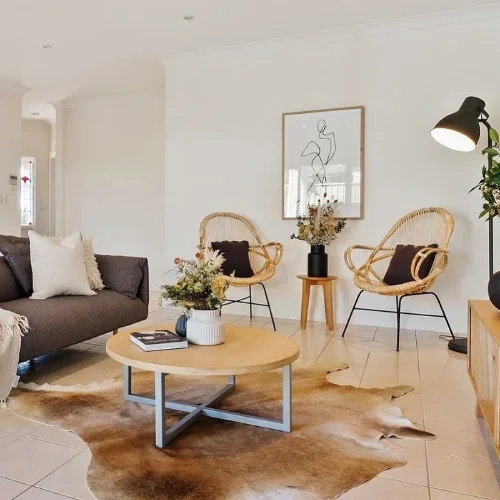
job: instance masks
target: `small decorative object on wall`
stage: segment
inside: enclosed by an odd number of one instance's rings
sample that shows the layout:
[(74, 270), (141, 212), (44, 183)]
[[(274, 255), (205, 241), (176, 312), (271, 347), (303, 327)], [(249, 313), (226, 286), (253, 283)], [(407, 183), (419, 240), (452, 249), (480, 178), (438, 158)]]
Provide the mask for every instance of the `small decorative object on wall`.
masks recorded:
[(328, 198), (339, 202), (338, 215), (350, 219), (361, 219), (363, 215), (364, 167), (364, 106), (355, 107), (286, 113), (282, 116), (283, 136), (283, 219), (295, 219), (306, 215), (309, 205), (326, 193)]
[(175, 259), (176, 271), (179, 278), (176, 284), (162, 286), (161, 298), (172, 302), (175, 306), (184, 308), (189, 311), (191, 316), (187, 322), (186, 335), (189, 342), (200, 345), (216, 345), (224, 342), (224, 326), (219, 317), (219, 310), (225, 298), (225, 293), (228, 287), (227, 281), (222, 274), (221, 266), (224, 261), (223, 257), (217, 252), (206, 250), (196, 254), (196, 260)]
[(336, 212), (339, 206), (339, 202), (328, 200), (326, 191), (323, 195), (323, 200), (319, 199), (316, 204), (309, 204), (307, 208), (308, 214), (306, 217), (298, 216), (298, 234), (293, 233), (290, 238), (305, 241), (311, 245), (311, 251), (308, 256), (308, 277), (328, 277), (328, 257), (325, 251), (325, 246), (329, 245), (345, 227), (346, 223), (346, 218), (336, 219)]

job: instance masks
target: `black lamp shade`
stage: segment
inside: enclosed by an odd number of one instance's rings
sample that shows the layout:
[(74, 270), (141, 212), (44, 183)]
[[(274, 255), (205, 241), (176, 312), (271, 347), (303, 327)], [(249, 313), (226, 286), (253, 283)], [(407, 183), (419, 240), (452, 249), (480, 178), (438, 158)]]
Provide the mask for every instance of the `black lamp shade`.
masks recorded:
[(480, 135), (479, 116), (484, 112), (485, 106), (485, 102), (479, 98), (470, 96), (466, 98), (458, 111), (447, 116), (440, 120), (432, 130), (431, 134), (436, 141), (449, 148), (459, 151), (473, 151), (478, 143)]

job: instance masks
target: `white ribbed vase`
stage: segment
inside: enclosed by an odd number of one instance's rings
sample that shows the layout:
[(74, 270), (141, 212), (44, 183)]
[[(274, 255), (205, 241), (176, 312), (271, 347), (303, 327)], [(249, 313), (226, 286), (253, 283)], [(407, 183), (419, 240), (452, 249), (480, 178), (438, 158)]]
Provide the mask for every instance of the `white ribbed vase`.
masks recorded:
[(186, 338), (190, 343), (198, 345), (216, 345), (224, 343), (225, 337), (225, 327), (220, 318), (219, 310), (197, 310), (193, 309), (191, 312), (191, 316), (187, 322), (187, 331)]

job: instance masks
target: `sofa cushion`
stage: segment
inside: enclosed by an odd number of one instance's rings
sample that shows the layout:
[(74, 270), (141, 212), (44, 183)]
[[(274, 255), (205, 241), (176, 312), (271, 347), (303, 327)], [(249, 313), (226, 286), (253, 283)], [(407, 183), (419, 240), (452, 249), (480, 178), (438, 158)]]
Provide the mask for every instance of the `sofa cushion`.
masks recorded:
[(81, 233), (77, 231), (63, 239), (55, 239), (38, 234), (34, 231), (29, 231), (31, 255), (31, 264), (33, 275), (33, 292), (32, 299), (45, 299), (61, 295), (90, 296), (95, 294), (90, 287), (85, 265), (84, 247)]
[[(6, 255), (6, 259), (23, 290), (26, 295), (31, 295), (33, 292), (33, 284), (29, 238), (12, 236), (0, 235), (0, 254)], [(85, 253), (85, 263), (89, 284), (92, 289), (100, 290), (104, 288), (99, 270), (96, 263), (92, 240), (91, 238), (84, 238), (83, 242)], [(61, 238), (54, 238), (57, 242)]]
[(0, 302), (7, 302), (18, 299), (24, 297), (24, 293), (13, 272), (6, 260), (5, 257), (0, 257)]
[(144, 302), (138, 299), (131, 299), (122, 294), (109, 290), (103, 290), (92, 296), (61, 296), (39, 301), (24, 298), (0, 304), (1, 308), (26, 316), (30, 324), (30, 330), (23, 336), (20, 359), (21, 362), (43, 354), (93, 338), (118, 328), (132, 324), (146, 319), (148, 314), (148, 307)]
[(145, 266), (147, 263), (146, 259), (140, 258), (134, 258), (123, 256), (95, 255), (105, 288), (123, 294), (132, 299), (136, 298), (138, 293), (139, 287), (144, 276)]
[(30, 248), (29, 239), (13, 236), (0, 235), (0, 252), (4, 255), (18, 282), (26, 295), (30, 295), (33, 291), (32, 272), (30, 258)]

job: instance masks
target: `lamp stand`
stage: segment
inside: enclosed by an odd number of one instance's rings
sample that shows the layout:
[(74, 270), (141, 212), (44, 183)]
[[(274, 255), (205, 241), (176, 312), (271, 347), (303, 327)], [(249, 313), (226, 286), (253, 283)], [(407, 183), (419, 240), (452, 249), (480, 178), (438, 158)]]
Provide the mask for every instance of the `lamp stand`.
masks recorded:
[[(494, 273), (494, 235), (493, 218), (490, 217), (488, 221), (489, 225), (489, 279), (491, 279)], [(494, 145), (489, 133), (491, 127), (486, 120), (484, 123), (488, 130), (488, 148), (490, 148)], [(490, 169), (492, 166), (492, 156), (488, 154), (488, 168)]]
[[(493, 218), (489, 217), (488, 221), (489, 243), (489, 280), (493, 276), (494, 270), (494, 233)], [(453, 351), (465, 354), (467, 354), (467, 337), (463, 338), (458, 338), (450, 340), (448, 344), (448, 348)], [(491, 127), (487, 120), (488, 116), (486, 113), (484, 118), (479, 119), (479, 122), (483, 123), (487, 129), (488, 141), (488, 149), (494, 145), (489, 133)], [(488, 167), (491, 168), (492, 164), (492, 157), (488, 154)]]

